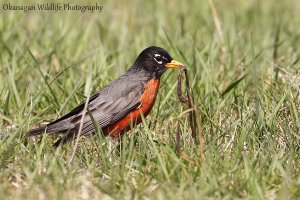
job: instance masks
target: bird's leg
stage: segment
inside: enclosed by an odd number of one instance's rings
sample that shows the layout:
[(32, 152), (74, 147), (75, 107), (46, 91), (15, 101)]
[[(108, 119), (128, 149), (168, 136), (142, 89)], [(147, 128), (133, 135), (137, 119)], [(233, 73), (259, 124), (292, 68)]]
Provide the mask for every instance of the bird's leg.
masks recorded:
[(109, 161), (111, 162), (113, 161), (113, 157), (118, 157), (120, 156), (120, 152), (122, 147), (122, 137), (118, 137), (120, 138), (108, 138), (108, 147)]
[(58, 147), (65, 144), (70, 141), (73, 140), (74, 140), (75, 136), (74, 132), (70, 131), (67, 132), (67, 133), (53, 144), (53, 147), (57, 148)]

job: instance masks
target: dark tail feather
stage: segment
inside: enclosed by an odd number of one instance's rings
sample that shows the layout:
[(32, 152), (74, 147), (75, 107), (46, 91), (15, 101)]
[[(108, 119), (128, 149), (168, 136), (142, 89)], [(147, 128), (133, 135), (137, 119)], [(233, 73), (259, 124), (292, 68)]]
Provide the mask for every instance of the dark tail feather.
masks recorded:
[(43, 127), (36, 128), (29, 131), (28, 131), (26, 135), (29, 137), (31, 136), (35, 136), (43, 134), (46, 130), (47, 128), (47, 126), (43, 126)]

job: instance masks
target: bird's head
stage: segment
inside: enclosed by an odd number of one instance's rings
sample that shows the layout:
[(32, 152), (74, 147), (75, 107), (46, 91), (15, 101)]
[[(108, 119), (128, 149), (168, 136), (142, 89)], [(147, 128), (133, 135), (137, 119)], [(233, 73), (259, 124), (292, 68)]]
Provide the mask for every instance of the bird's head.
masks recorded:
[(177, 61), (173, 60), (173, 59), (169, 54), (167, 51), (162, 48), (154, 46), (152, 46), (145, 49), (140, 53), (135, 62), (134, 66), (145, 71), (149, 72), (154, 75), (158, 78), (169, 68), (179, 68), (183, 66), (183, 64)]

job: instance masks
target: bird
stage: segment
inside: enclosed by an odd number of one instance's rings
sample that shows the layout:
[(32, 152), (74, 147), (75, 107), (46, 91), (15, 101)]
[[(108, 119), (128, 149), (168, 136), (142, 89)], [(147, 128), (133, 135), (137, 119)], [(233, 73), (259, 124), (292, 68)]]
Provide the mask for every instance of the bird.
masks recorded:
[[(146, 48), (140, 53), (131, 67), (122, 75), (78, 105), (68, 113), (44, 126), (32, 129), (27, 132), (27, 136), (36, 136), (44, 134), (62, 134), (64, 135), (53, 144), (56, 147), (64, 144), (74, 139), (80, 131), (80, 136), (86, 136), (91, 135), (97, 131), (97, 127), (101, 130), (103, 135), (111, 137), (113, 139), (117, 139), (132, 128), (142, 122), (143, 118), (146, 118), (154, 105), (158, 92), (160, 84), (160, 78), (168, 68), (181, 68), (183, 64), (173, 59), (165, 49), (155, 46), (151, 46)], [(97, 124), (95, 128), (95, 123)]]

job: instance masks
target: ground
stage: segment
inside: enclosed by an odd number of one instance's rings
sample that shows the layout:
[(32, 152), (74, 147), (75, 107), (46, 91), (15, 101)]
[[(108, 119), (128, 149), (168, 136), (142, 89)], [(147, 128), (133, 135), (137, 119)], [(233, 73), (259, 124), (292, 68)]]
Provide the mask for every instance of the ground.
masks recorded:
[[(111, 1), (105, 0), (98, 3), (104, 6), (102, 12), (58, 11), (4, 11), (2, 0), (0, 14), (0, 163), (0, 199), (289, 199), (300, 199), (300, 77), (299, 73), (300, 43), (299, 17), (300, 3), (296, 0), (282, 1), (206, 0), (182, 1)], [(51, 145), (57, 137), (49, 136), (26, 138), (26, 131), (55, 119), (69, 111), (89, 94), (101, 89), (131, 66), (140, 51), (153, 44), (167, 49), (174, 59), (187, 64), (193, 93), (201, 128), (196, 130), (197, 136), (196, 143), (191, 137), (186, 105), (180, 103), (177, 96), (177, 70), (168, 70), (163, 77), (157, 101), (152, 111), (142, 124), (124, 136), (122, 145), (118, 146), (105, 139), (98, 133), (94, 137), (81, 140), (72, 160), (74, 142), (56, 149)], [(11, 4), (23, 5), (37, 3), (33, 1), (10, 1)], [(95, 2), (72, 1), (86, 6)], [(176, 135), (181, 135), (179, 152)]]

